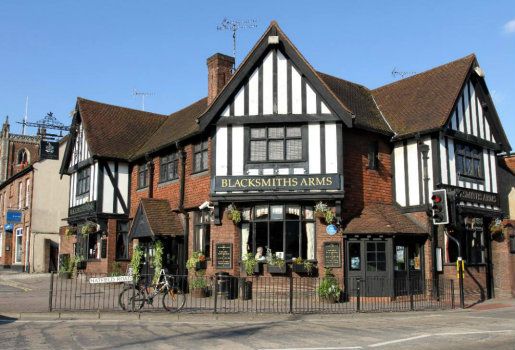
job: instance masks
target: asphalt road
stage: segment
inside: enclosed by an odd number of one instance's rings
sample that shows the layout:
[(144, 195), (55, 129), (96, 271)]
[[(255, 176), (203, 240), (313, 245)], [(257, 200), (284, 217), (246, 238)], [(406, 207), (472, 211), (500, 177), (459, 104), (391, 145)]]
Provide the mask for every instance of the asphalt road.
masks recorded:
[(197, 349), (280, 349), (328, 350), (347, 349), (403, 349), (515, 349), (515, 306), (491, 304), (492, 310), (480, 310), (339, 315), (311, 315), (291, 318), (283, 315), (251, 317), (247, 315), (228, 315), (215, 319), (213, 315), (192, 315), (181, 322), (167, 314), (143, 315), (141, 319), (130, 318), (125, 314), (114, 314), (112, 319), (74, 319), (70, 320), (30, 319), (22, 320), (6, 319), (0, 321), (0, 348), (7, 349)]

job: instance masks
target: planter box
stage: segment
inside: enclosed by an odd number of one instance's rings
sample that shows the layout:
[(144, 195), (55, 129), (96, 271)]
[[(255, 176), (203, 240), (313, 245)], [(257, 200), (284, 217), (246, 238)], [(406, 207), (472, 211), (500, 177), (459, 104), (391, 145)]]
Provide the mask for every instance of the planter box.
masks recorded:
[(282, 274), (286, 273), (286, 264), (282, 265), (284, 266), (280, 266), (272, 265), (268, 264), (267, 267), (269, 273), (274, 274)]
[(71, 279), (71, 277), (72, 273), (70, 272), (59, 272), (59, 278), (64, 279)]
[(207, 289), (208, 288), (193, 288), (191, 291), (191, 296), (194, 298), (206, 298), (208, 294)]
[(310, 271), (307, 270), (304, 264), (297, 264), (293, 263), (292, 266), (292, 271), (297, 273), (300, 274), (304, 274), (315, 275), (317, 272), (317, 266), (315, 265), (313, 265)]
[(339, 297), (333, 296), (327, 296), (329, 297), (324, 297), (320, 298), (323, 299), (321, 300), (327, 303), (337, 303), (339, 299)]
[(207, 261), (203, 261), (201, 262), (197, 262), (195, 268), (197, 271), (201, 270), (205, 270), (207, 267)]

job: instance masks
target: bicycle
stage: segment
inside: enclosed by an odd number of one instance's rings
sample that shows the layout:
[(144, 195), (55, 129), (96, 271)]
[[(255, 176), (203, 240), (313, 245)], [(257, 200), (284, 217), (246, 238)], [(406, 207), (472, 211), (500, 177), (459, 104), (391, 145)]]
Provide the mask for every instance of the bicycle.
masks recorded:
[(118, 301), (121, 308), (125, 311), (138, 311), (142, 309), (145, 303), (153, 306), (154, 299), (160, 294), (163, 294), (162, 303), (164, 309), (170, 312), (178, 312), (183, 308), (186, 300), (185, 296), (182, 290), (178, 285), (174, 276), (167, 276), (165, 270), (162, 268), (158, 281), (150, 286), (146, 283), (139, 283), (135, 286), (131, 285), (127, 285), (120, 293)]

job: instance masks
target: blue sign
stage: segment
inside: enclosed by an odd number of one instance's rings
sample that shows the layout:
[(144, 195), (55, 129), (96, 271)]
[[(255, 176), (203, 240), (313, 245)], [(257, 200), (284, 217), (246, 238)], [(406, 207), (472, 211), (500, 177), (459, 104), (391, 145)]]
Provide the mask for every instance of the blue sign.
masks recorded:
[(14, 225), (12, 224), (5, 224), (4, 226), (4, 230), (7, 231), (12, 232), (14, 228)]
[(332, 236), (336, 234), (338, 230), (336, 226), (332, 224), (331, 224), (327, 226), (326, 229), (327, 235), (328, 233), (331, 237)]
[(8, 210), (6, 214), (6, 222), (14, 224), (23, 222), (22, 221), (22, 212), (19, 210)]

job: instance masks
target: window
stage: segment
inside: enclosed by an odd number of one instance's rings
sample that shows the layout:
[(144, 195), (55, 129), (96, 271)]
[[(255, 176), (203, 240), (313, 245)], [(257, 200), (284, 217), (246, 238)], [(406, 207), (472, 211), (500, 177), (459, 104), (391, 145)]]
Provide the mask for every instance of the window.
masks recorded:
[(204, 140), (194, 145), (194, 172), (199, 172), (204, 171), (208, 169), (208, 140)]
[(23, 183), (20, 181), (18, 185), (18, 203), (17, 205), (18, 209), (22, 209), (24, 207), (23, 202), (24, 197), (23, 188)]
[(15, 240), (15, 245), (16, 243), (15, 252), (15, 263), (21, 263), (22, 259), (22, 251), (23, 245), (22, 247), (23, 235), (23, 230), (22, 228), (18, 228), (16, 229)]
[(351, 243), (349, 243), (349, 269), (352, 271), (360, 271), (361, 269), (361, 243), (355, 242)]
[(171, 154), (164, 157), (161, 157), (160, 162), (160, 181), (163, 182), (176, 179), (178, 178), (178, 154), (179, 153), (175, 152)]
[(203, 211), (194, 213), (194, 251), (201, 252), (208, 258), (210, 257), (210, 215), (209, 211), (205, 210)]
[(242, 215), (242, 253), (256, 253), (258, 249), (263, 251), (264, 255), (269, 248), (272, 254), (282, 257), (287, 260), (298, 257), (305, 259), (315, 259), (315, 225), (313, 208), (290, 204), (284, 205), (277, 205), (260, 205), (243, 210)]
[(386, 271), (386, 264), (385, 243), (383, 242), (367, 242), (367, 271), (369, 272)]
[(100, 233), (92, 233), (87, 236), (88, 238), (88, 253), (87, 255), (88, 259), (100, 259), (100, 244), (101, 240), (100, 237)]
[(378, 143), (379, 142), (376, 141), (369, 143), (368, 154), (368, 169), (373, 170), (377, 170), (378, 168)]
[(250, 151), (249, 160), (257, 162), (262, 161), (297, 161), (302, 160), (303, 156), (302, 139), (302, 128), (298, 126), (287, 127), (281, 126), (279, 127), (263, 127), (250, 129)]
[(128, 259), (128, 239), (129, 223), (126, 221), (118, 221), (117, 224), (116, 248), (116, 258), (121, 260)]
[(21, 165), (25, 165), (28, 164), (28, 151), (27, 153), (26, 149), (22, 149), (18, 152), (17, 163), (17, 164)]
[(30, 189), (31, 181), (32, 180), (28, 179), (26, 181), (26, 186), (25, 203), (25, 207), (28, 208), (30, 207)]
[(483, 177), (482, 166), (482, 150), (473, 146), (456, 143), (456, 170), (459, 175), (462, 176), (480, 179), (484, 178)]
[[(482, 228), (474, 229), (468, 229), (464, 228), (461, 232), (457, 231), (450, 232), (449, 234), (455, 238), (458, 239), (462, 248), (462, 257), (468, 264), (473, 265), (485, 263), (485, 242), (484, 233)], [(459, 255), (457, 244), (451, 239), (445, 237), (446, 241), (447, 259), (447, 263), (455, 263)]]
[(90, 167), (86, 167), (78, 171), (77, 176), (76, 195), (79, 196), (85, 195), (89, 193), (90, 189)]
[(138, 169), (138, 188), (143, 188), (148, 187), (149, 183), (149, 177), (148, 164), (146, 163), (141, 165), (140, 165)]

